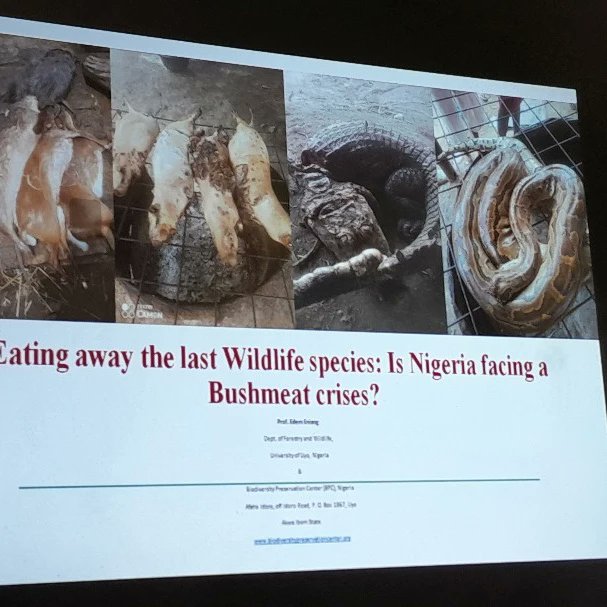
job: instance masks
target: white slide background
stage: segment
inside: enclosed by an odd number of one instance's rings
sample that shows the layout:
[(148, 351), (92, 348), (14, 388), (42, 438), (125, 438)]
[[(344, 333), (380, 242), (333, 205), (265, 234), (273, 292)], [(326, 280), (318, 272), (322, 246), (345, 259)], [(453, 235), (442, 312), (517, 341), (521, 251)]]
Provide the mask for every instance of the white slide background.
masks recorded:
[[(319, 381), (315, 374), (142, 369), (135, 359), (126, 375), (114, 369), (77, 369), (61, 374), (53, 368), (0, 367), (4, 398), (0, 407), (0, 504), (0, 583), (13, 583), (317, 569), (589, 558), (607, 557), (607, 436), (598, 342), (588, 341), (222, 329), (1, 321), (0, 337), (9, 347), (37, 339), (41, 346), (71, 349), (88, 348), (140, 350), (152, 342), (162, 350), (177, 352), (181, 344), (200, 352), (227, 346), (294, 347), (301, 354), (380, 356), (387, 352), (427, 352), (436, 357), (510, 357), (548, 363), (550, 377), (528, 382), (519, 377), (450, 376), (438, 381), (419, 374), (389, 375), (384, 362), (381, 374), (340, 374)], [(19, 489), (28, 486), (194, 483), (311, 483), (409, 480), (522, 479), (540, 479), (526, 482), (360, 483), (346, 495), (322, 493), (321, 500), (355, 500), (357, 508), (325, 510), (315, 515), (323, 522), (314, 528), (282, 526), (283, 512), (244, 509), (247, 503), (305, 502), (319, 498), (319, 493), (249, 493), (244, 485), (55, 489)], [(374, 381), (379, 385), (378, 406), (210, 405), (206, 394), (209, 378), (236, 386), (250, 380), (258, 385), (330, 387), (338, 380), (343, 387), (366, 388)], [(329, 459), (299, 461), (269, 458), (269, 452), (311, 450), (304, 446), (267, 444), (266, 434), (331, 434), (334, 443), (313, 450), (330, 452)], [(350, 535), (350, 543), (255, 546), (255, 538)], [(276, 419), (294, 417), (320, 420), (319, 427), (277, 426)]]

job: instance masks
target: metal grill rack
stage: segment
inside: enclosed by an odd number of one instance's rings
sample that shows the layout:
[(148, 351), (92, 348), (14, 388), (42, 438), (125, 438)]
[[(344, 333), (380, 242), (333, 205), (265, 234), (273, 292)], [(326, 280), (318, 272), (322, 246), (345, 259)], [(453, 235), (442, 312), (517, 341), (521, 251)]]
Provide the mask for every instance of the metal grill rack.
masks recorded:
[[(473, 137), (489, 138), (498, 137), (497, 119), (500, 106), (504, 108), (509, 120), (508, 136), (518, 137), (543, 164), (560, 163), (571, 167), (582, 177), (580, 138), (577, 122), (577, 109), (573, 104), (522, 99), (518, 117), (497, 96), (481, 95), (452, 91), (433, 91), (434, 128), (438, 152)], [(487, 316), (467, 290), (457, 271), (451, 239), (452, 213), (462, 177), (477, 155), (463, 153), (455, 156), (449, 166), (439, 167), (439, 199), (448, 333), (453, 334), (495, 335), (496, 333)], [(561, 320), (545, 333), (544, 337), (577, 338), (598, 338), (594, 288), (590, 279), (580, 287), (570, 307)], [(546, 237), (549, 216), (538, 214), (534, 225), (540, 240)], [(448, 173), (452, 173), (458, 178), (454, 181), (448, 180)]]
[[(148, 178), (132, 185), (126, 197), (115, 199), (116, 235), (116, 318), (118, 322), (214, 326), (281, 328), (292, 328), (294, 324), (294, 308), (290, 258), (274, 260), (280, 269), (253, 293), (236, 293), (234, 298), (217, 303), (190, 304), (164, 298), (152, 292), (160, 286), (176, 293), (187, 286), (181, 276), (184, 256), (191, 247), (186, 240), (189, 223), (201, 215), (194, 203), (186, 208), (182, 245), (168, 244), (162, 246), (175, 246), (181, 248), (178, 284), (161, 283), (148, 272), (152, 247), (144, 231), (137, 231), (136, 227), (145, 223), (148, 208), (152, 198), (153, 183)], [(288, 213), (288, 191), (286, 179), (286, 156), (283, 152), (276, 133), (269, 128), (257, 129), (267, 146), (272, 170), (272, 184), (274, 191)], [(195, 126), (211, 133), (219, 126), (197, 121)], [(171, 121), (156, 116), (160, 129), (164, 128)], [(137, 264), (132, 263), (133, 253), (136, 248), (141, 262)], [(235, 128), (222, 127), (231, 135)], [(121, 110), (113, 110), (114, 118), (120, 114)]]

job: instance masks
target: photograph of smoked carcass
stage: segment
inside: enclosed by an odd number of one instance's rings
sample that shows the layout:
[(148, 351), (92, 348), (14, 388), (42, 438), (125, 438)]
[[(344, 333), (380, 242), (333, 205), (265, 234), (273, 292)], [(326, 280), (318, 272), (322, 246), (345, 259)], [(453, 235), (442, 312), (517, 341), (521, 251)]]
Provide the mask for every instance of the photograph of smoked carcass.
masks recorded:
[(330, 76), (287, 72), (285, 76), (285, 95), (293, 241), (294, 289), (297, 328), (312, 329), (432, 333), (446, 333), (433, 128), (430, 91), (419, 87)]
[(116, 315), (119, 322), (214, 326), (290, 328), (294, 327), (290, 265), (291, 233), (285, 172), (286, 159), (283, 81), (279, 71), (199, 60), (111, 50), (114, 133), (113, 180), (117, 233), (116, 262)]
[(596, 309), (591, 267), (581, 160), (577, 108), (575, 104), (446, 90), (433, 90), (433, 102), (438, 163), (439, 195), (444, 256), (446, 305), (449, 333), (598, 339)]
[(109, 53), (107, 49), (11, 36), (0, 36), (0, 318), (114, 321), (114, 279), (111, 177), (111, 119)]

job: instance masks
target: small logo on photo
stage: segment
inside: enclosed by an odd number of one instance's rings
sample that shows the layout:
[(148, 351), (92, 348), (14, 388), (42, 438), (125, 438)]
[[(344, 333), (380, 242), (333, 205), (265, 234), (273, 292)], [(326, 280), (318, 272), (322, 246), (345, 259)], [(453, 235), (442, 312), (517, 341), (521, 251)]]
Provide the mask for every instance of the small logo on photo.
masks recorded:
[(155, 310), (151, 304), (143, 304), (141, 303), (137, 305), (125, 302), (121, 304), (121, 315), (123, 319), (128, 320), (138, 319), (147, 320), (163, 320), (163, 312)]
[(125, 319), (130, 320), (135, 318), (135, 304), (125, 302), (121, 304), (121, 316)]

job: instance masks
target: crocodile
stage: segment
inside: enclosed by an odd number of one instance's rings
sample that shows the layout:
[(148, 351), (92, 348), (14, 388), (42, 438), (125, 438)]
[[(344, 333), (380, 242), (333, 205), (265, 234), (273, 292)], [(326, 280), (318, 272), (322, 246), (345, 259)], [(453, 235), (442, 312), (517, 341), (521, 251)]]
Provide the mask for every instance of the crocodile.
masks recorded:
[[(363, 187), (349, 182), (339, 182), (333, 179), (328, 172), (317, 165), (301, 166), (291, 166), (290, 176), (301, 199), (299, 206), (300, 224), (311, 232), (326, 249), (339, 261), (345, 261), (360, 252), (361, 248), (376, 248), (386, 255), (390, 252), (388, 243), (376, 217), (379, 211), (378, 203), (373, 195)], [(308, 257), (299, 259), (296, 265), (307, 262)]]
[[(376, 250), (377, 254), (370, 254), (369, 259), (381, 259), (380, 263), (344, 266), (342, 258), (331, 289), (333, 294), (350, 290), (353, 284), (360, 286), (371, 283), (381, 277), (395, 277), (426, 268), (428, 251), (437, 245), (439, 233), (439, 211), (434, 152), (403, 136), (366, 122), (351, 122), (332, 125), (322, 130), (301, 153), (302, 168), (316, 166), (337, 182), (352, 184), (373, 195), (364, 197), (371, 203), (374, 197), (380, 207), (374, 211), (381, 223), (386, 216), (397, 218), (399, 235), (408, 243), (387, 252), (370, 243), (365, 250)], [(323, 268), (322, 281), (315, 280), (315, 270), (295, 280), (294, 290), (298, 306), (307, 305), (326, 297), (326, 285), (330, 279), (330, 269)], [(356, 273), (356, 281), (347, 273)], [(364, 252), (363, 246), (356, 254)]]

